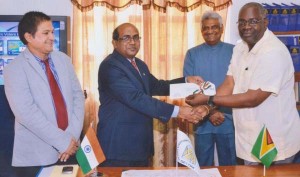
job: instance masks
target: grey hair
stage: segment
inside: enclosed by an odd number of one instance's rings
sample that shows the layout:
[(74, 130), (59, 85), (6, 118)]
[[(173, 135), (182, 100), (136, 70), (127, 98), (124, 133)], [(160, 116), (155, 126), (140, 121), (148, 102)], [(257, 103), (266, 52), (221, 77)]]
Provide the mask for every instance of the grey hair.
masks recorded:
[(213, 19), (217, 19), (221, 28), (223, 25), (222, 17), (217, 13), (213, 11), (206, 11), (202, 16), (201, 22), (203, 23), (204, 20)]

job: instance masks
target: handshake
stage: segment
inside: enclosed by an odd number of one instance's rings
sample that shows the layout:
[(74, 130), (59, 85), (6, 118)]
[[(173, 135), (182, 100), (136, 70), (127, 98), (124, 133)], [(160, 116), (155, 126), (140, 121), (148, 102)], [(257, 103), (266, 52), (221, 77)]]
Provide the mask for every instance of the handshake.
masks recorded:
[(210, 111), (210, 107), (207, 105), (201, 105), (199, 106), (194, 107), (186, 106), (182, 106), (179, 108), (179, 112), (177, 117), (188, 121), (188, 122), (196, 124), (200, 121), (202, 121), (204, 117), (208, 115)]
[[(203, 121), (203, 118), (209, 115), (209, 121), (215, 126), (217, 126), (223, 123), (225, 119), (224, 114), (216, 110), (215, 111), (215, 107), (212, 107), (207, 104), (209, 99), (209, 95), (215, 95), (215, 89), (213, 84), (209, 82), (205, 82), (202, 80), (201, 84), (197, 83), (200, 87), (200, 91), (196, 94), (190, 95), (186, 97), (185, 101), (189, 106), (182, 106), (179, 108), (179, 112), (177, 117), (186, 120), (191, 123), (197, 124), (198, 122)], [(191, 76), (194, 77), (196, 76)]]
[(186, 97), (185, 101), (189, 106), (180, 106), (178, 116), (176, 117), (186, 120), (191, 123), (197, 124), (198, 122), (203, 121), (203, 118), (207, 116), (212, 125), (217, 126), (221, 125), (225, 120), (225, 118), (224, 113), (221, 112), (215, 109), (215, 107), (212, 107), (207, 104), (209, 97), (201, 93), (197, 93), (199, 94), (194, 94), (187, 97)]

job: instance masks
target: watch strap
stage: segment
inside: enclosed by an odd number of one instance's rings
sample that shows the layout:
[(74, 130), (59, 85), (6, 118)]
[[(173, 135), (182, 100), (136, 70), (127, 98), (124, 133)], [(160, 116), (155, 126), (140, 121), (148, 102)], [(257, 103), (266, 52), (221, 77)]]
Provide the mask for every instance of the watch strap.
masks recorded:
[(208, 105), (213, 108), (214, 106), (215, 108), (215, 104), (213, 102), (214, 96), (209, 96), (209, 98), (207, 102), (207, 106)]

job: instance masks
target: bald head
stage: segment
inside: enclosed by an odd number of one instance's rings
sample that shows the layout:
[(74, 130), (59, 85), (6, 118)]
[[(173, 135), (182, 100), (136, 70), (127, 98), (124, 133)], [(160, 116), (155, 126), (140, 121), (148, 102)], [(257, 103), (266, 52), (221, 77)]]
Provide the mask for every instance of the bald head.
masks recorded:
[(120, 36), (120, 31), (124, 29), (124, 28), (131, 27), (136, 29), (137, 32), (138, 30), (133, 24), (129, 23), (124, 23), (118, 26), (114, 29), (113, 34), (112, 36), (113, 40), (118, 40)]
[(259, 3), (253, 2), (251, 2), (246, 4), (240, 9), (239, 13), (239, 17), (241, 13), (242, 12), (250, 8), (254, 8), (258, 10), (259, 14), (260, 15), (262, 19), (266, 18), (266, 11), (264, 7)]
[(251, 50), (258, 41), (263, 37), (264, 33), (267, 29), (268, 21), (266, 18), (266, 14), (265, 10), (260, 3), (251, 2), (244, 5), (241, 9), (239, 13), (238, 25), (239, 33), (242, 39), (248, 44), (249, 50)]
[(138, 30), (133, 24), (127, 23), (126, 23), (119, 25), (113, 32), (113, 39), (112, 43), (114, 47), (114, 49), (118, 52), (123, 56), (128, 59), (133, 59), (138, 52), (140, 48), (140, 38)]

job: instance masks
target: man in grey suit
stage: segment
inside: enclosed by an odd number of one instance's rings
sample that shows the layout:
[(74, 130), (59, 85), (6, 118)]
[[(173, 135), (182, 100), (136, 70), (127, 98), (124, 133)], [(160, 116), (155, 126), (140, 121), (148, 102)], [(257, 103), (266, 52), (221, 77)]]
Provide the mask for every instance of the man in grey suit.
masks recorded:
[(40, 167), (55, 164), (62, 162), (69, 163), (78, 148), (78, 140), (82, 129), (84, 116), (84, 96), (79, 82), (72, 66), (70, 58), (63, 53), (57, 51), (53, 51), (54, 37), (54, 29), (50, 17), (43, 13), (31, 11), (25, 14), (19, 24), (18, 29), (20, 40), (28, 47), (25, 51), (21, 53), (8, 65), (4, 68), (4, 76), (5, 92), (11, 108), (15, 116), (15, 134), (12, 165), (19, 176), (31, 177), (36, 175)]

